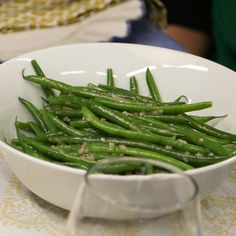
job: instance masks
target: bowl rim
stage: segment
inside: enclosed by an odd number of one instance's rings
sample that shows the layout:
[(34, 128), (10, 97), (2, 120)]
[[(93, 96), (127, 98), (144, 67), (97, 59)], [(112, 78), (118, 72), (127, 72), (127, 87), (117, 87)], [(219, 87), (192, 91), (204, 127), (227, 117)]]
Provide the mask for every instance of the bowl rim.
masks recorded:
[(171, 53), (183, 55), (201, 60), (203, 62), (214, 65), (230, 73), (236, 78), (236, 72), (229, 68), (223, 65), (211, 60), (188, 52), (176, 50), (176, 49), (162, 47), (160, 46), (155, 46), (143, 44), (130, 43), (122, 42), (105, 42), (101, 41), (103, 42), (94, 42), (78, 43), (74, 43), (56, 46), (48, 47), (31, 51), (12, 58), (8, 60), (3, 62), (0, 64), (0, 68), (10, 63), (15, 60), (18, 60), (25, 57), (32, 57), (31, 55), (32, 53), (41, 54), (45, 51), (52, 50), (56, 50), (61, 48), (80, 47), (96, 46), (103, 47), (104, 45), (117, 47), (123, 46), (121, 47), (145, 48), (149, 48), (153, 50), (165, 51)]
[[(102, 47), (108, 45), (116, 47), (120, 47), (147, 48), (151, 48), (155, 50), (170, 52), (178, 55), (179, 54), (186, 55), (186, 56), (198, 59), (205, 63), (214, 65), (232, 74), (232, 77), (236, 77), (236, 72), (222, 65), (208, 59), (186, 52), (180, 51), (173, 49), (155, 46), (140, 44), (123, 43), (109, 42), (90, 42), (86, 43), (76, 43), (57, 46), (44, 48), (42, 49), (31, 51), (13, 58), (4, 62), (0, 65), (0, 69), (6, 66), (16, 60), (27, 57), (32, 57), (32, 54), (42, 54), (46, 51), (51, 50), (56, 50), (62, 48), (80, 47), (97, 46)], [(46, 167), (65, 172), (69, 172), (73, 174), (79, 174), (83, 175), (87, 172), (85, 170), (73, 168), (74, 167), (65, 166), (36, 158), (30, 155), (24, 153), (12, 147), (0, 139), (0, 153), (2, 148), (8, 151), (8, 152), (12, 152), (22, 158), (29, 161), (34, 162)], [(201, 173), (206, 171), (210, 171), (214, 169), (217, 169), (222, 166), (226, 166), (231, 164), (236, 163), (236, 155), (226, 160), (206, 166), (192, 169), (183, 172), (193, 175)], [(109, 174), (105, 174), (103, 175), (99, 175), (103, 178), (102, 176), (106, 177), (108, 176), (112, 178), (122, 180), (142, 178), (147, 176), (130, 175), (126, 176), (113, 175)], [(8, 158), (3, 155), (6, 160)]]

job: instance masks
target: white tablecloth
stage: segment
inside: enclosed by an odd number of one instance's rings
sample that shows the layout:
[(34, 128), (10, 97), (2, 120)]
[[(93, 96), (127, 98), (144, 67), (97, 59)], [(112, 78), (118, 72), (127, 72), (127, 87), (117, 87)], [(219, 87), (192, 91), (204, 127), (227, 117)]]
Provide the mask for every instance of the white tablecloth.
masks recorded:
[[(68, 214), (68, 212), (52, 205), (41, 199), (25, 188), (22, 184), (10, 171), (4, 159), (0, 156), (0, 236), (63, 236), (63, 232)], [(220, 188), (205, 199), (202, 203), (202, 213), (204, 236), (232, 236), (236, 235), (236, 169), (235, 167), (230, 176)]]

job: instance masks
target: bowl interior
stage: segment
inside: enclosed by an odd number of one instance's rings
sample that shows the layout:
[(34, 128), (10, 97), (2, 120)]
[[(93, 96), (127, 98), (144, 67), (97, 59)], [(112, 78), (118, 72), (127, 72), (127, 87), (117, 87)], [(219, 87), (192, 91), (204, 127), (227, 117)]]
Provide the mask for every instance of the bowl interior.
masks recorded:
[[(43, 95), (39, 87), (22, 79), (21, 71), (24, 67), (26, 75), (33, 73), (30, 63), (31, 59), (36, 59), (48, 77), (75, 85), (86, 85), (90, 82), (96, 84), (106, 82), (106, 68), (113, 68), (115, 75), (115, 82), (118, 87), (129, 88), (129, 77), (135, 75), (138, 80), (140, 92), (148, 96), (148, 90), (145, 80), (145, 71), (148, 66), (154, 75), (164, 101), (172, 101), (182, 95), (186, 95), (191, 102), (213, 100), (213, 107), (196, 113), (204, 115), (220, 115), (229, 114), (226, 118), (218, 120), (214, 125), (224, 130), (236, 133), (236, 109), (232, 101), (236, 100), (236, 95), (234, 91), (236, 87), (236, 75), (233, 71), (210, 61), (188, 54), (161, 48), (137, 45), (106, 43), (97, 44), (78, 44), (46, 49), (29, 53), (8, 61), (0, 65), (0, 146), (6, 155), (6, 159), (14, 174), (33, 192), (42, 198), (62, 208), (70, 209), (77, 190), (82, 181), (84, 171), (62, 166), (32, 158), (11, 148), (1, 141), (5, 138), (9, 140), (15, 136), (14, 122), (16, 118), (22, 121), (32, 119), (28, 112), (18, 100), (19, 96), (29, 100), (37, 106), (42, 106), (41, 96)], [(203, 198), (218, 187), (227, 176), (236, 157), (214, 165), (188, 171), (199, 184), (200, 193)], [(133, 181), (138, 181), (137, 176), (125, 176), (121, 178), (116, 176), (100, 176), (105, 192), (108, 185), (116, 183), (121, 189)], [(94, 211), (99, 207), (104, 207), (94, 202), (95, 206)]]
[(166, 49), (137, 45), (106, 43), (98, 44), (84, 44), (70, 45), (46, 49), (29, 53), (4, 63), (0, 67), (0, 139), (6, 138), (9, 139), (15, 136), (14, 122), (16, 118), (23, 121), (31, 119), (30, 115), (18, 100), (19, 96), (29, 100), (37, 106), (42, 106), (41, 96), (43, 95), (39, 87), (29, 82), (23, 80), (21, 74), (23, 67), (26, 74), (32, 74), (33, 72), (29, 61), (36, 58), (46, 75), (51, 78), (75, 85), (86, 85), (90, 82), (95, 84), (106, 83), (106, 68), (113, 68), (116, 86), (127, 88), (129, 87), (129, 77), (133, 75), (137, 77), (139, 85), (140, 93), (148, 95), (148, 89), (145, 80), (145, 72), (147, 67), (150, 68), (156, 80), (162, 95), (164, 101), (172, 101), (182, 95), (187, 96), (191, 102), (204, 101), (213, 101), (213, 107), (209, 109), (197, 112), (203, 115), (222, 115), (227, 114), (227, 117), (218, 121), (215, 125), (224, 130), (236, 133), (236, 107), (232, 105), (232, 101), (236, 100), (236, 95), (234, 91), (236, 87), (236, 77), (234, 72), (224, 67), (210, 61), (188, 54)]

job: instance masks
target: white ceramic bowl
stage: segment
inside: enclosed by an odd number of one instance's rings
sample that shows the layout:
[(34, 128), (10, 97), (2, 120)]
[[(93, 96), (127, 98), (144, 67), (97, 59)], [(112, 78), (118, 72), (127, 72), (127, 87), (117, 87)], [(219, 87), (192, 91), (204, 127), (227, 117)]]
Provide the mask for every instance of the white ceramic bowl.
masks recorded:
[[(124, 88), (129, 86), (129, 76), (135, 75), (139, 82), (141, 93), (147, 94), (147, 87), (144, 79), (146, 67), (150, 68), (156, 79), (163, 99), (167, 101), (172, 100), (184, 94), (194, 102), (209, 100), (213, 101), (213, 108), (203, 111), (199, 114), (216, 115), (228, 114), (228, 116), (214, 125), (227, 131), (236, 132), (236, 107), (232, 104), (236, 99), (235, 89), (236, 85), (236, 73), (213, 62), (186, 53), (155, 47), (136, 45), (106, 43), (94, 44), (81, 44), (58, 47), (32, 52), (3, 63), (0, 67), (0, 130), (1, 138), (5, 137), (9, 139), (15, 137), (14, 121), (17, 115), (19, 120), (28, 120), (30, 117), (23, 106), (18, 102), (18, 96), (28, 99), (37, 105), (41, 105), (41, 90), (36, 86), (22, 79), (21, 74), (22, 68), (26, 68), (26, 74), (33, 73), (30, 63), (30, 59), (37, 59), (47, 76), (67, 83), (85, 85), (89, 82), (97, 83), (106, 82), (106, 68), (112, 67), (117, 77), (116, 85)], [(53, 164), (33, 158), (14, 149), (0, 141), (0, 147), (11, 170), (30, 190), (42, 198), (56, 205), (66, 209), (70, 209), (72, 202), (85, 171)], [(199, 186), (201, 197), (205, 197), (217, 188), (229, 174), (235, 163), (236, 157), (233, 157), (226, 161), (205, 167), (188, 171), (191, 176), (196, 180)], [(106, 187), (110, 184), (111, 179), (115, 180), (117, 186), (121, 186), (137, 178), (136, 176), (124, 177), (114, 176), (110, 178), (103, 178)]]

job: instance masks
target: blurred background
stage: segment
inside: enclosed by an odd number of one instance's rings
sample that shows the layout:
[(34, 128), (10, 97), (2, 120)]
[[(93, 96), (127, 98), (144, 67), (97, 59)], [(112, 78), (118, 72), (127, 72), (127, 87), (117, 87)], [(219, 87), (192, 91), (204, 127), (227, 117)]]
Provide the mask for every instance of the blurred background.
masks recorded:
[(92, 42), (123, 42), (144, 44), (169, 48), (189, 52), (213, 60), (236, 71), (236, 33), (235, 29), (236, 21), (236, 17), (234, 13), (236, 9), (236, 0), (230, 0), (226, 1), (216, 0), (100, 0), (2, 0), (0, 3), (0, 60), (4, 61), (27, 52), (38, 49), (66, 44)]

